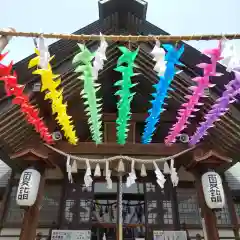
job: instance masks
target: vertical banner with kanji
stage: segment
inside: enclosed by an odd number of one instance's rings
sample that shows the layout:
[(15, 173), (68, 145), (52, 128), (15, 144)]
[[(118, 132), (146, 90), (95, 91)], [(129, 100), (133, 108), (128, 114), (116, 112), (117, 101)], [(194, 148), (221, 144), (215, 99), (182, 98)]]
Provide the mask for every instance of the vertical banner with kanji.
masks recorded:
[(223, 208), (225, 204), (225, 197), (222, 182), (220, 175), (218, 173), (211, 171), (209, 171), (202, 175), (202, 184), (205, 201), (207, 205), (210, 209), (216, 209)]
[(23, 171), (23, 172), (20, 179), (16, 197), (16, 201), (18, 205), (23, 206), (32, 206), (35, 202), (37, 197), (39, 186), (41, 176), (39, 172), (37, 170), (33, 169), (27, 169)]

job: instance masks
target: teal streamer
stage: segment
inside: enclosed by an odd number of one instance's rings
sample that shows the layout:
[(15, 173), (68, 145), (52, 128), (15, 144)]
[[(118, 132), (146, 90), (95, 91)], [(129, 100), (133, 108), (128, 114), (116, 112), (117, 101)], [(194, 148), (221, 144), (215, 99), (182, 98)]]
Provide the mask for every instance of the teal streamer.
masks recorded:
[(118, 117), (116, 121), (117, 129), (117, 142), (120, 144), (125, 144), (128, 135), (129, 127), (129, 123), (128, 123), (131, 117), (131, 103), (135, 94), (135, 92), (131, 93), (131, 88), (133, 88), (136, 84), (132, 84), (131, 78), (136, 75), (133, 71), (133, 68), (136, 67), (134, 63), (135, 60), (138, 53), (138, 49), (135, 51), (131, 51), (125, 47), (121, 46), (119, 48), (122, 53), (122, 54), (119, 58), (117, 63), (117, 67), (114, 70), (121, 73), (122, 75), (122, 79), (116, 82), (114, 85), (120, 88), (115, 94), (115, 95), (119, 96), (119, 100), (117, 104), (118, 113)]
[(100, 98), (97, 98), (97, 93), (100, 88), (100, 84), (95, 83), (93, 76), (93, 69), (91, 61), (93, 60), (94, 56), (87, 48), (84, 44), (78, 44), (80, 52), (74, 56), (72, 63), (77, 65), (75, 72), (82, 74), (77, 78), (84, 82), (84, 86), (80, 94), (81, 94), (85, 104), (86, 108), (85, 110), (88, 117), (88, 122), (93, 141), (97, 144), (102, 143), (102, 133), (101, 129), (102, 125), (101, 114), (102, 107)]

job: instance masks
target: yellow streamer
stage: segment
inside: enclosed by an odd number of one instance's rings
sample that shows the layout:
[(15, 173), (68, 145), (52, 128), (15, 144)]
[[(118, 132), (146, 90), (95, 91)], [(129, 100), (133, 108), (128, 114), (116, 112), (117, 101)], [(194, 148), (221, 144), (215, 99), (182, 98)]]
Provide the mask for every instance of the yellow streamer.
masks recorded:
[[(51, 101), (52, 107), (52, 114), (57, 114), (56, 119), (56, 120), (60, 126), (61, 124), (61, 129), (64, 133), (64, 135), (70, 143), (74, 145), (77, 143), (78, 139), (76, 136), (76, 130), (74, 130), (74, 126), (72, 124), (72, 117), (67, 114), (67, 104), (63, 102), (63, 89), (57, 90), (57, 89), (61, 83), (61, 80), (60, 75), (57, 75), (53, 74), (51, 64), (50, 66), (50, 61), (52, 60), (54, 56), (52, 56), (49, 60), (49, 61), (47, 69), (38, 69), (33, 72), (33, 74), (37, 74), (41, 76), (42, 85), (41, 88), (41, 92), (45, 92), (45, 100), (48, 99)], [(28, 68), (31, 68), (35, 66), (38, 66), (40, 61), (39, 51), (35, 48), (35, 52), (38, 56), (32, 59), (31, 59), (29, 63)], [(47, 93), (44, 91), (48, 91)]]

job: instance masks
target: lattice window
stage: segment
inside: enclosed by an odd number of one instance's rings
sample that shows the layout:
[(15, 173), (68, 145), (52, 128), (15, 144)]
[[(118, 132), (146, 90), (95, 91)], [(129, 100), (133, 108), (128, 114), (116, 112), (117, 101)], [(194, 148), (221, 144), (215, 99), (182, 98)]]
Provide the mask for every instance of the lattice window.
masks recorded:
[(146, 183), (146, 191), (149, 192), (155, 192), (156, 190), (156, 188), (155, 184), (151, 183)]
[(173, 224), (173, 220), (172, 205), (170, 198), (170, 194), (167, 194), (168, 189), (165, 186), (165, 189), (161, 189), (158, 185), (150, 182), (148, 182), (147, 184), (146, 182), (146, 187), (147, 207), (148, 217), (147, 217), (149, 225), (150, 224), (167, 225), (171, 225)]
[(42, 202), (41, 201), (39, 220), (39, 224), (45, 225), (50, 225), (58, 222), (58, 218), (60, 202), (62, 191), (62, 186), (60, 185), (46, 185), (44, 190), (44, 194)]
[(5, 222), (7, 224), (17, 224), (17, 225), (22, 223), (24, 215), (24, 210), (19, 207), (16, 202), (17, 186), (13, 186), (11, 191), (10, 198), (8, 203), (8, 207), (6, 215)]
[(164, 220), (164, 224), (173, 224), (172, 206), (171, 201), (167, 200), (163, 200), (163, 206), (164, 214), (163, 216)]
[(183, 223), (191, 225), (196, 225), (194, 224), (200, 225), (201, 221), (199, 210), (199, 206), (197, 200), (197, 194), (195, 189), (178, 188), (177, 191), (178, 206), (180, 223), (183, 224)]
[(151, 224), (157, 224), (157, 212), (156, 214), (154, 210), (156, 210), (157, 206), (157, 201), (153, 200), (154, 201), (148, 201), (147, 205), (148, 215), (148, 223)]
[(72, 213), (74, 212), (73, 209), (75, 205), (75, 200), (69, 200), (69, 199), (65, 201), (65, 209), (64, 213), (65, 213), (64, 215), (65, 219), (68, 223), (72, 223), (74, 214)]
[(238, 218), (238, 223), (240, 223), (240, 203), (236, 203), (236, 201), (234, 204), (236, 213)]
[(229, 215), (229, 210), (227, 205), (225, 205), (224, 208), (223, 208), (220, 210), (216, 211), (217, 225), (231, 225), (230, 214)]
[(91, 204), (92, 206), (91, 201), (87, 200), (80, 200), (80, 209), (79, 211), (80, 223), (87, 222), (90, 220)]

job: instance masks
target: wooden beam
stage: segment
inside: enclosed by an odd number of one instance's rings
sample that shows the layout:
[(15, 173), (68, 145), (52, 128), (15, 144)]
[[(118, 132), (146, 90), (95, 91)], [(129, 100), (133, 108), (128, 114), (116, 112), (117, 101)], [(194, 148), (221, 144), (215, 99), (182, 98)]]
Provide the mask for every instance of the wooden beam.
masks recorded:
[[(79, 109), (77, 109), (77, 111), (75, 106), (74, 109), (69, 109), (69, 115), (71, 115), (74, 119), (76, 121), (80, 121), (82, 120), (87, 121), (88, 117), (84, 114), (79, 114)], [(131, 122), (144, 122), (148, 116), (148, 114), (146, 113), (132, 113), (132, 115), (130, 121)], [(161, 117), (161, 121), (166, 122), (172, 122), (176, 119), (176, 115), (175, 113), (165, 112)], [(103, 121), (106, 122), (112, 122), (116, 121), (117, 117), (117, 114), (115, 113), (104, 113), (102, 117)]]
[[(54, 147), (64, 152), (72, 154), (81, 155), (131, 155), (154, 156), (170, 156), (178, 153), (188, 148), (188, 146), (183, 144), (175, 144), (171, 146), (167, 146), (162, 143), (143, 144), (137, 143), (128, 143), (124, 145), (120, 145), (115, 143), (105, 143), (98, 145), (92, 142), (81, 142), (77, 145), (71, 145), (68, 143), (64, 141), (57, 143)], [(46, 153), (52, 150), (46, 148), (41, 151), (45, 151), (45, 155)]]
[[(65, 141), (58, 141), (53, 147), (57, 148), (57, 149), (69, 154), (78, 155), (115, 155), (150, 156), (159, 156), (157, 157), (166, 156), (171, 156), (180, 152), (188, 149), (188, 146), (186, 144), (176, 143), (171, 146), (167, 146), (163, 143), (153, 143), (149, 144), (133, 143), (128, 143), (124, 145), (120, 145), (116, 143), (105, 143), (97, 145), (93, 142), (80, 142), (76, 145), (72, 145)], [(37, 142), (32, 142), (27, 145), (26, 148), (36, 149), (34, 150), (43, 156), (47, 157), (52, 154), (52, 150), (36, 141)], [(18, 152), (15, 154), (13, 155), (18, 155)]]

